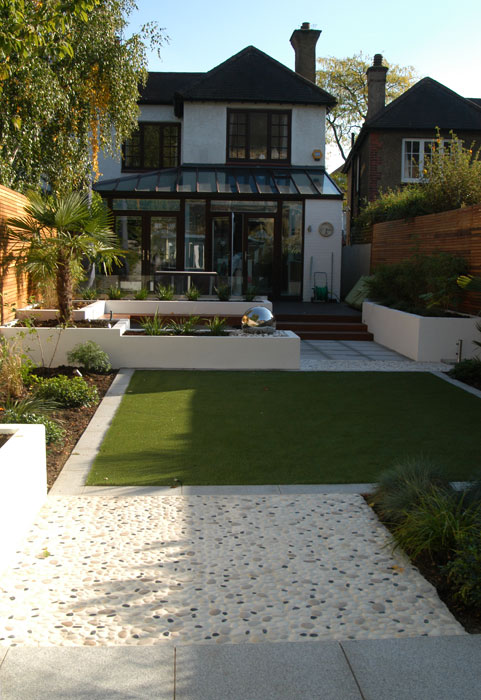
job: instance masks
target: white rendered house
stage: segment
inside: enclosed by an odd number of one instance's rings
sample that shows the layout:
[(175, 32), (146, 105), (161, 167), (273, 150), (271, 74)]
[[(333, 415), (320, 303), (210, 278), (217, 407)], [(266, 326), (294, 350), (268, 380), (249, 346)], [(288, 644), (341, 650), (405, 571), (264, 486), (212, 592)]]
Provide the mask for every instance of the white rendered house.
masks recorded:
[(316, 272), (325, 272), (331, 297), (339, 297), (342, 238), (342, 194), (325, 171), (325, 115), (336, 99), (315, 85), (315, 45), (320, 33), (305, 24), (290, 37), (296, 53), (296, 73), (251, 45), (207, 73), (150, 73), (139, 102), (141, 111), (138, 129), (123, 147), (122, 161), (105, 158), (99, 162), (102, 178), (94, 187), (107, 201), (116, 218), (116, 229), (130, 254), (122, 273), (132, 284), (148, 286), (169, 276), (184, 285), (181, 272), (188, 271), (198, 287), (204, 287), (208, 272), (217, 272), (217, 283), (229, 283), (233, 294), (241, 294), (251, 287), (273, 299), (310, 300)]

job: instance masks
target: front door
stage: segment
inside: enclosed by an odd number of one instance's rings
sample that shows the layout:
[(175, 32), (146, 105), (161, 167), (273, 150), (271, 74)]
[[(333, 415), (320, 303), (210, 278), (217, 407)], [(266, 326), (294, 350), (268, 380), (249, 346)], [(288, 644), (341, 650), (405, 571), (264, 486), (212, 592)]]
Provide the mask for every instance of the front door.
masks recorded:
[(274, 231), (275, 221), (273, 216), (238, 213), (231, 213), (221, 216), (215, 216), (212, 220), (212, 270), (216, 271), (220, 277), (228, 280), (233, 295), (241, 295), (246, 292), (248, 287), (255, 287), (257, 293), (272, 296), (273, 290)]

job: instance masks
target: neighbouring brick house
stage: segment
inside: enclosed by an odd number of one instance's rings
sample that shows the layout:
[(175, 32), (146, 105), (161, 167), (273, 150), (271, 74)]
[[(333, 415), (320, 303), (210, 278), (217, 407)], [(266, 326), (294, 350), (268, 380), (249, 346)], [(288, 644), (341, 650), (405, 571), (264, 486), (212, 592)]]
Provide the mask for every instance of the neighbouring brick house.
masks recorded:
[(367, 70), (368, 90), (368, 111), (366, 120), (354, 143), (342, 171), (348, 175), (347, 204), (347, 239), (350, 244), (371, 242), (360, 235), (353, 226), (353, 221), (365, 203), (375, 200), (381, 191), (419, 181), (423, 168), (425, 158), (430, 152), (437, 127), (443, 139), (449, 139), (451, 130), (467, 144), (475, 143), (477, 147), (481, 146), (481, 99), (465, 98), (429, 77), (423, 79), (385, 107), (385, 88), (387, 68), (382, 65), (382, 56), (377, 53), (372, 66)]

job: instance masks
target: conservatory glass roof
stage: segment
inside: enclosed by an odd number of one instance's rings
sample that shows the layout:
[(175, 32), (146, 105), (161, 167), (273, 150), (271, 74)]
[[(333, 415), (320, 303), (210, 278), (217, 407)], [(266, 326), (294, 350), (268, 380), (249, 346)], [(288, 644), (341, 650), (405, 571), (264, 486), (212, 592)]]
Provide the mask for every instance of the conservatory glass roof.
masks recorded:
[(96, 183), (93, 189), (104, 193), (137, 192), (220, 194), (263, 195), (341, 196), (341, 192), (333, 181), (323, 169), (293, 168), (239, 167), (217, 166), (181, 166), (181, 167), (138, 173)]

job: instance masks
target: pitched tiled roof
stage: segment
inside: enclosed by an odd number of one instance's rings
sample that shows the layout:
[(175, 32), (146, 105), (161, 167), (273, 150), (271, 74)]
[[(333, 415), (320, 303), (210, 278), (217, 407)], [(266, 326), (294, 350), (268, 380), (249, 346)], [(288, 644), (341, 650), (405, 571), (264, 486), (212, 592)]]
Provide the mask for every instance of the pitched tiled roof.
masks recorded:
[(463, 97), (436, 81), (428, 77), (421, 80), (365, 123), (365, 127), (380, 129), (434, 129), (438, 127), (444, 130), (448, 129), (469, 131), (474, 130), (481, 130), (481, 107), (470, 100)]
[(336, 100), (333, 96), (253, 46), (249, 46), (202, 76), (199, 80), (178, 91), (184, 100), (261, 102), (323, 105), (332, 106), (336, 104)]
[(202, 73), (164, 72), (149, 72), (146, 85), (141, 92), (141, 96), (139, 100), (139, 104), (173, 104), (174, 100), (174, 94), (178, 92), (194, 81), (206, 74)]
[(438, 126), (442, 131), (452, 130), (456, 133), (466, 131), (481, 131), (481, 98), (465, 98), (433, 79), (426, 77), (419, 81), (399, 97), (390, 103), (371, 118), (365, 122), (342, 169), (344, 173), (348, 172), (353, 155), (360, 147), (367, 133), (372, 130), (396, 130), (408, 132), (414, 130), (425, 130), (433, 133)]

